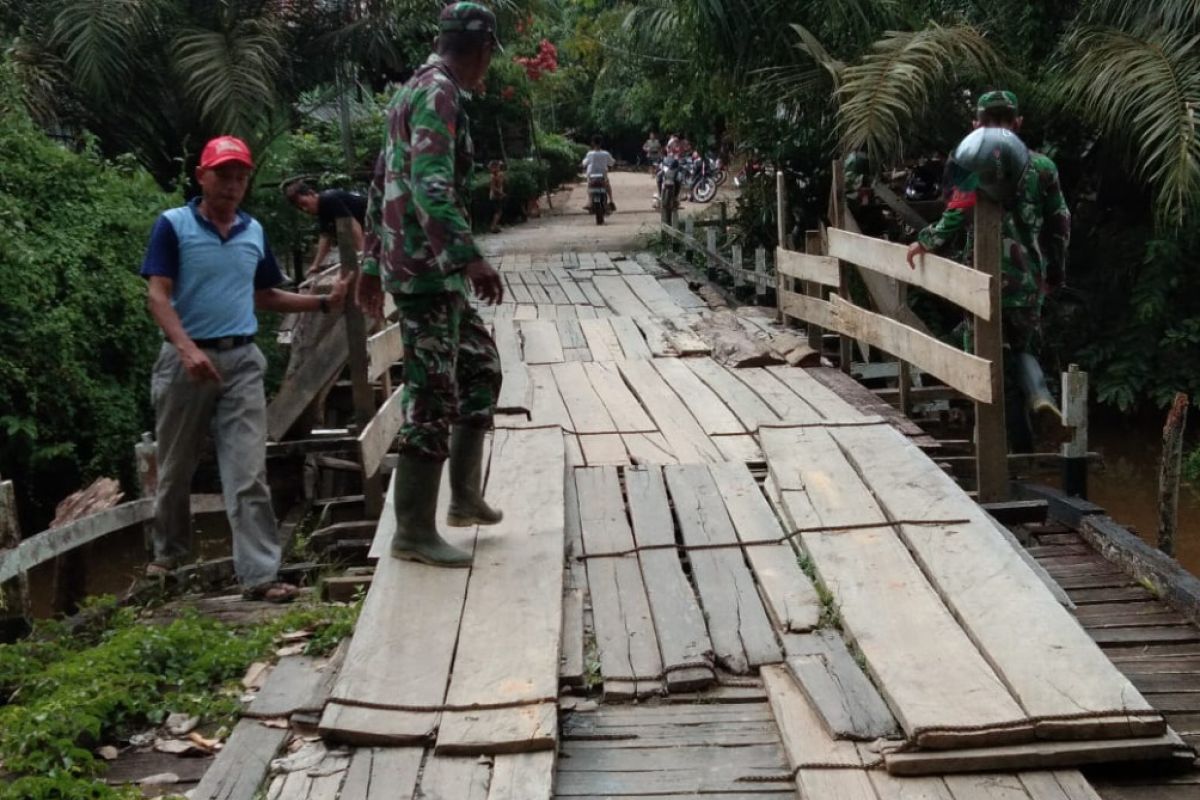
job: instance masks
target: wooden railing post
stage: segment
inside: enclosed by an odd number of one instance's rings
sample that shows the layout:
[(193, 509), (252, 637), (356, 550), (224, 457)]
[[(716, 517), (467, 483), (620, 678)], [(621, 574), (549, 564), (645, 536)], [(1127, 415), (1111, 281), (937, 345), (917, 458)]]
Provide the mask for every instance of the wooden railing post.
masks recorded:
[(741, 270), (744, 268), (742, 246), (737, 244), (731, 245), (731, 262), (734, 268), (733, 279), (733, 285), (735, 292), (743, 284), (744, 280)]
[(974, 323), (975, 354), (989, 362), (992, 403), (976, 402), (977, 499), (980, 503), (1001, 501), (1007, 498), (1009, 477), (1008, 471), (1006, 422), (1005, 418), (1001, 290), (1001, 269), (1002, 249), (1001, 232), (1003, 211), (999, 205), (981, 193), (975, 209), (974, 239), (974, 268), (992, 277), (990, 292), (990, 321), (976, 315)]
[(1063, 466), (1062, 470), (1063, 490), (1065, 494), (1086, 499), (1088, 494), (1088, 374), (1072, 363), (1062, 377), (1062, 406), (1065, 426), (1072, 430), (1072, 440), (1062, 445)]
[[(155, 499), (157, 491), (157, 447), (151, 432), (143, 432), (140, 441), (135, 444), (135, 464), (142, 498)], [(144, 545), (148, 554), (152, 557), (153, 527), (156, 521), (152, 518), (143, 525), (144, 537)]]
[(705, 228), (705, 259), (706, 273), (709, 280), (717, 280), (719, 271), (718, 262), (712, 257), (717, 251), (717, 246), (718, 232), (714, 227), (710, 226)]
[[(15, 489), (12, 480), (0, 480), (0, 551), (15, 548), (20, 544), (22, 538), (16, 502)], [(17, 594), (21, 616), (27, 619), (32, 619), (32, 614), (28, 575), (24, 571), (19, 574)], [(0, 588), (0, 612), (8, 612), (8, 594)]]
[[(901, 357), (898, 361), (898, 396), (901, 413), (907, 416), (910, 411), (911, 368), (908, 362)], [(901, 304), (907, 305), (908, 285), (900, 282), (899, 289), (899, 299)]]
[(766, 288), (768, 284), (767, 273), (766, 249), (760, 247), (756, 249), (755, 258), (755, 291), (756, 295), (755, 302), (760, 305), (765, 305), (766, 301)]
[(786, 177), (782, 166), (777, 164), (776, 173), (777, 219), (777, 246), (788, 249), (787, 232), (788, 206), (786, 188)]
[[(356, 422), (360, 434), (376, 415), (374, 392), (370, 384), (365, 321), (361, 311), (353, 301), (353, 287), (348, 292), (348, 296), (343, 312), (349, 349), (349, 362)], [(337, 228), (341, 275), (351, 277), (351, 288), (358, 277), (357, 252), (351, 217), (337, 220)], [(378, 472), (368, 476), (364, 471), (364, 505), (368, 515), (377, 516), (383, 511), (382, 479)]]
[[(844, 194), (844, 166), (841, 160), (835, 159), (832, 165), (832, 178), (830, 220), (833, 227), (845, 230), (847, 226), (847, 210)], [(839, 338), (840, 370), (847, 375), (851, 372), (852, 360), (852, 339), (842, 333)], [(839, 261), (839, 280), (838, 295), (847, 302), (852, 302), (850, 291), (850, 266), (843, 261)]]
[(1179, 392), (1174, 398), (1163, 432), (1163, 445), (1159, 484), (1158, 548), (1168, 555), (1174, 556), (1174, 540), (1177, 524), (1178, 499), (1181, 470), (1183, 436), (1186, 423), (1189, 400), (1187, 393)]
[[(811, 230), (806, 232), (805, 241), (805, 252), (811, 255), (825, 255), (823, 238), (820, 230)], [(807, 323), (807, 330), (808, 346), (819, 354), (823, 353), (823, 340), (824, 330), (812, 323)], [(804, 294), (819, 300), (824, 300), (824, 291), (821, 284), (811, 281), (804, 281), (801, 290)]]

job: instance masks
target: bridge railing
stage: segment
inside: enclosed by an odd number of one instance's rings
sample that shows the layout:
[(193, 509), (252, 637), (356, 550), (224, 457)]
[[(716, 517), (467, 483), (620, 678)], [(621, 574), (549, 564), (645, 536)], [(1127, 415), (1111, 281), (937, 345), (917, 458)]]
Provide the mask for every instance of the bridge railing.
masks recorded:
[[(981, 196), (975, 212), (974, 268), (929, 253), (918, 259), (914, 270), (907, 262), (907, 247), (858, 233), (844, 196), (841, 163), (835, 161), (829, 218), (832, 225), (806, 235), (805, 253), (781, 248), (775, 254), (778, 304), (783, 319), (803, 322), (818, 342), (821, 328), (840, 335), (841, 369), (850, 371), (852, 342), (876, 348), (899, 359), (901, 402), (907, 412), (908, 365), (916, 366), (976, 402), (977, 492), (981, 503), (1005, 499), (1008, 485), (1007, 442), (1004, 417), (1000, 291), (1001, 207)], [(907, 286), (915, 286), (958, 305), (972, 317), (974, 352), (966, 352), (934, 337), (913, 315), (906, 302)], [(855, 302), (850, 291), (851, 273), (858, 271), (876, 304), (874, 311)], [(788, 219), (780, 173), (779, 220)]]

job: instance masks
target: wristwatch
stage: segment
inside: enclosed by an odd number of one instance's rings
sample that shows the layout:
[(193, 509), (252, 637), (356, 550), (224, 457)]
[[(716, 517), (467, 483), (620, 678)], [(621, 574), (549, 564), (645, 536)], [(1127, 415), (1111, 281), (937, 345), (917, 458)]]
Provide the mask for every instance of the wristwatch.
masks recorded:
[(328, 314), (330, 310), (330, 305), (328, 299), (324, 296), (319, 297), (319, 310), (324, 314)]

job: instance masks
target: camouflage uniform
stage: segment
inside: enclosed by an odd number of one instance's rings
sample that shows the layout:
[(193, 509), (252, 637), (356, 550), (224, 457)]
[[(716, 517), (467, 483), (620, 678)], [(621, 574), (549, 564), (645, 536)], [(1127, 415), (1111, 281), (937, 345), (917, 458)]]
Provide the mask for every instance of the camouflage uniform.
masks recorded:
[[(1014, 207), (1005, 209), (1002, 226), (1002, 303), (1006, 342), (1016, 351), (1034, 351), (1039, 345), (1042, 307), (1049, 290), (1064, 283), (1071, 217), (1061, 190), (1056, 165), (1046, 156), (1034, 152), (1030, 165), (1019, 182)], [(958, 238), (965, 242), (962, 260), (969, 264), (973, 246), (968, 214), (976, 204), (977, 178), (950, 163), (947, 168), (950, 188), (946, 211), (938, 222), (927, 227), (918, 234), (919, 242), (930, 252), (946, 251)]]
[(466, 208), (473, 170), (473, 148), (459, 86), (443, 60), (434, 54), (396, 93), (388, 107), (385, 144), (372, 181), (367, 218), (365, 274), (382, 276), (385, 288), (393, 294), (402, 318), (405, 376), (402, 399), (405, 421), (398, 435), (400, 452), (437, 460), (447, 458), (449, 429), (452, 422), (479, 427), (490, 427), (501, 382), (500, 360), (493, 339), (469, 301), (465, 266), (483, 257), (473, 241)]

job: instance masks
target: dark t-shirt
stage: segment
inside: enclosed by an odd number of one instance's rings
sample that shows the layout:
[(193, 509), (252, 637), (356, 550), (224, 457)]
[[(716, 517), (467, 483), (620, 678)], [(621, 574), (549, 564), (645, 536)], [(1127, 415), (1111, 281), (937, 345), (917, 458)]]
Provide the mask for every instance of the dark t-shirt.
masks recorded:
[(353, 217), (361, 226), (365, 226), (365, 216), (367, 208), (367, 198), (362, 195), (339, 189), (331, 189), (320, 192), (318, 198), (318, 212), (319, 228), (321, 233), (336, 238), (336, 224), (338, 219), (346, 217)]

